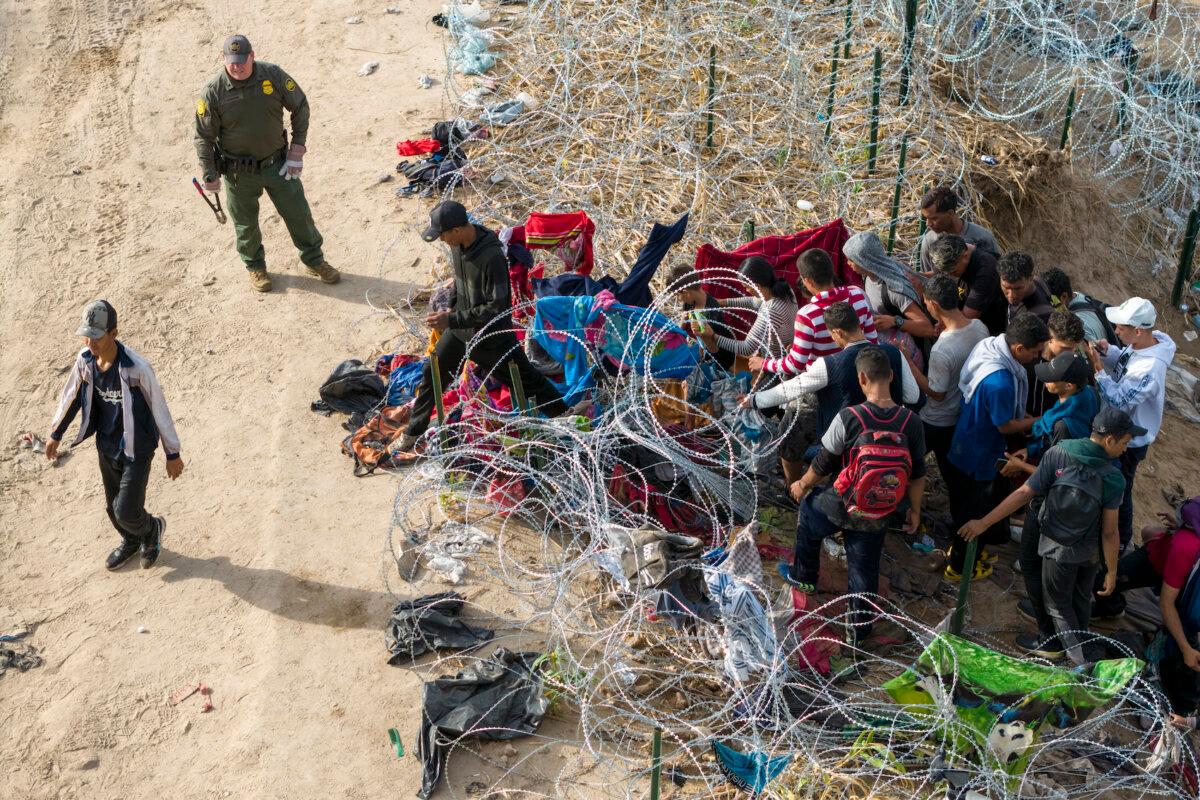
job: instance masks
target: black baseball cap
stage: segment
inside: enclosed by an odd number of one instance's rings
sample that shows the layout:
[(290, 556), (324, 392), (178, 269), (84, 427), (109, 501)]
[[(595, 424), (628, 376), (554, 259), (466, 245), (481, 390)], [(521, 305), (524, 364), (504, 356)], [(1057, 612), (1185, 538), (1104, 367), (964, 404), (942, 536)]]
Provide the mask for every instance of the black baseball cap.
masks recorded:
[(246, 62), (252, 49), (251, 43), (244, 35), (238, 34), (228, 36), (223, 45), (222, 51), (225, 64), (241, 64)]
[(1072, 351), (1060, 354), (1051, 360), (1037, 364), (1034, 368), (1035, 373), (1038, 379), (1044, 382), (1058, 382), (1063, 381), (1071, 383), (1077, 386), (1082, 386), (1087, 384), (1093, 372), (1086, 359)]
[(1102, 435), (1121, 436), (1128, 434), (1135, 438), (1146, 434), (1148, 429), (1135, 425), (1127, 413), (1111, 406), (1105, 406), (1095, 417), (1092, 424), (1093, 433)]
[(422, 234), (422, 238), (427, 242), (435, 242), (443, 232), (469, 224), (466, 208), (456, 201), (444, 201), (435, 207), (430, 214), (430, 224)]

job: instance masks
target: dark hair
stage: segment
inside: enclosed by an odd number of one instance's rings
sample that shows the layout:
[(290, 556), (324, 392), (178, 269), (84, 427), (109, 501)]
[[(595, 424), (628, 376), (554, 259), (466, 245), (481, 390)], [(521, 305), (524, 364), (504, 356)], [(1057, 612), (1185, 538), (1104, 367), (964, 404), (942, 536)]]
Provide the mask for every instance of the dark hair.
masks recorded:
[(846, 302), (838, 302), (832, 304), (824, 310), (823, 316), (827, 328), (849, 333), (860, 330), (860, 323), (857, 315), (853, 308)]
[(997, 267), (1001, 280), (1008, 283), (1014, 283), (1031, 278), (1034, 272), (1034, 264), (1032, 256), (1020, 251), (1014, 251), (1004, 255), (998, 260)]
[(827, 252), (819, 248), (813, 248), (801, 254), (797, 263), (800, 277), (809, 281), (818, 286), (831, 286), (835, 284), (835, 274), (833, 262)]
[(867, 345), (862, 347), (855, 359), (855, 367), (857, 372), (865, 375), (869, 382), (876, 383), (891, 380), (893, 376), (891, 366), (886, 352), (880, 347), (876, 345)]
[(944, 309), (951, 309), (958, 308), (958, 285), (956, 280), (950, 276), (943, 273), (938, 273), (927, 279), (924, 284), (924, 293), (927, 299), (932, 300)]
[(938, 186), (927, 192), (921, 199), (919, 208), (924, 209), (931, 207), (937, 212), (943, 212), (957, 209), (961, 204), (961, 200), (953, 190), (944, 186)]
[(1048, 319), (1047, 324), (1049, 332), (1060, 341), (1069, 342), (1083, 342), (1085, 335), (1083, 324), (1080, 318), (1071, 311), (1059, 310), (1052, 312)]
[(933, 266), (941, 272), (948, 272), (954, 269), (962, 255), (967, 249), (967, 242), (960, 236), (952, 234), (941, 235), (930, 245), (928, 253)]
[(1051, 294), (1055, 297), (1060, 297), (1067, 296), (1068, 300), (1074, 295), (1070, 278), (1062, 269), (1056, 267), (1044, 271), (1041, 276)]
[(1008, 324), (1005, 334), (1006, 339), (1009, 344), (1019, 344), (1027, 348), (1032, 348), (1049, 341), (1050, 335), (1047, 325), (1036, 315), (1026, 311), (1015, 316)]
[(695, 270), (693, 266), (685, 264), (678, 264), (669, 272), (667, 280), (667, 284), (669, 288), (675, 291), (692, 287), (699, 284), (701, 277), (699, 273)]
[(759, 287), (765, 287), (773, 298), (794, 300), (794, 293), (789, 283), (783, 278), (777, 275), (774, 268), (768, 260), (760, 256), (751, 256), (744, 260), (739, 268), (739, 272), (742, 277)]

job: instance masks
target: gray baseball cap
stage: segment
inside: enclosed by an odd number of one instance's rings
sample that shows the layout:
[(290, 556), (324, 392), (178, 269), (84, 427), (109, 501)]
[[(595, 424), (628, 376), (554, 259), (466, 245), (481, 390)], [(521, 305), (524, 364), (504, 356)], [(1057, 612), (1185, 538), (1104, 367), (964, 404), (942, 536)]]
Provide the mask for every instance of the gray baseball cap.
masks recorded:
[(236, 34), (228, 37), (225, 41), (222, 50), (225, 64), (241, 64), (246, 62), (252, 49), (251, 43), (244, 35)]
[(117, 315), (115, 310), (109, 302), (101, 299), (93, 301), (83, 309), (81, 324), (75, 335), (98, 340), (117, 327)]

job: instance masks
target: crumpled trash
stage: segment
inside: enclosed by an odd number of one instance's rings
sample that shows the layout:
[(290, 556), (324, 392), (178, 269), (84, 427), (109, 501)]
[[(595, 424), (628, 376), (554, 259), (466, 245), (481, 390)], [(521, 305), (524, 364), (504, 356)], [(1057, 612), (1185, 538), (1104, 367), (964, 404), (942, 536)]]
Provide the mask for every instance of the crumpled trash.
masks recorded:
[(380, 67), (380, 61), (368, 61), (363, 64), (356, 74), (361, 77), (365, 77), (371, 75)]
[(363, 17), (356, 15), (345, 18), (344, 22), (348, 25), (352, 25), (361, 24), (363, 21)]
[(525, 104), (522, 100), (513, 99), (489, 107), (480, 115), (480, 120), (483, 124), (501, 126), (507, 125), (516, 120), (525, 110)]
[(466, 563), (449, 556), (439, 555), (428, 559), (426, 566), (432, 571), (436, 572), (445, 581), (456, 585), (462, 583), (466, 568)]
[(385, 642), (390, 655), (387, 663), (395, 665), (406, 658), (410, 660), (431, 651), (449, 649), (465, 650), (476, 647), (492, 639), (495, 634), (490, 630), (468, 626), (459, 617), (465, 602), (464, 597), (456, 592), (445, 592), (402, 602), (396, 605), (387, 624)]
[(432, 87), (434, 83), (433, 78), (427, 74), (423, 74), (418, 77), (417, 84), (420, 89), (428, 89)]
[(475, 25), (487, 23), (490, 19), (490, 11), (483, 9), (480, 3), (476, 1), (471, 3), (454, 5), (443, 5), (442, 12), (448, 17), (457, 17), (468, 24)]
[(21, 672), (41, 666), (44, 662), (37, 649), (29, 645), (16, 644), (11, 647), (0, 647), (0, 677), (9, 669), (13, 668)]
[(45, 453), (45, 443), (37, 434), (30, 432), (21, 432), (15, 438), (15, 442), (18, 449), (30, 449), (37, 453)]
[(428, 800), (442, 779), (449, 745), (466, 736), (494, 740), (509, 740), (534, 734), (550, 706), (544, 694), (542, 677), (533, 665), (541, 655), (535, 652), (514, 653), (504, 648), (497, 648), (489, 659), (472, 664), (454, 676), (445, 676), (425, 684), (422, 717), (416, 752), (423, 765), (422, 784), (417, 796), (423, 800)]
[(1200, 380), (1192, 373), (1177, 364), (1172, 364), (1167, 367), (1166, 381), (1166, 407), (1186, 420), (1195, 424), (1200, 424)]
[(493, 94), (493, 90), (483, 86), (478, 86), (464, 92), (459, 99), (459, 104), (466, 108), (482, 108), (484, 104), (483, 98), (489, 95)]

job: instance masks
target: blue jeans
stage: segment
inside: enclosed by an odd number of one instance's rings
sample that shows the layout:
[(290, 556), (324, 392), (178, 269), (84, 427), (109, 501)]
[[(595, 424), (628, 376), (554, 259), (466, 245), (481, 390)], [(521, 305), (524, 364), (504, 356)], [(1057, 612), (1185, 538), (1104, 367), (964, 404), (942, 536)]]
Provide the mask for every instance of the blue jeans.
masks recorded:
[[(848, 592), (852, 595), (850, 602), (852, 630), (856, 641), (864, 640), (870, 633), (874, 615), (871, 605), (862, 598), (853, 595), (878, 594), (880, 565), (886, 531), (870, 532), (842, 529), (848, 565)], [(840, 529), (813, 505), (818, 492), (810, 492), (801, 504), (795, 546), (792, 575), (795, 580), (816, 585), (819, 576), (822, 541)]]
[(1119, 460), (1121, 472), (1125, 479), (1125, 488), (1122, 503), (1119, 509), (1118, 526), (1121, 552), (1124, 552), (1132, 538), (1133, 530), (1133, 483), (1138, 466), (1146, 457), (1148, 450), (1148, 444), (1138, 447), (1129, 447), (1122, 455)]

